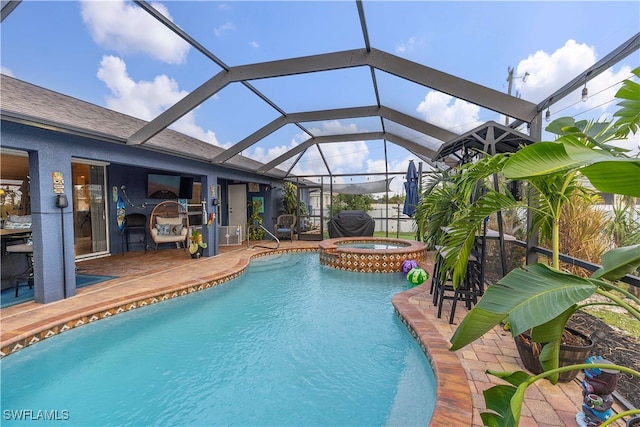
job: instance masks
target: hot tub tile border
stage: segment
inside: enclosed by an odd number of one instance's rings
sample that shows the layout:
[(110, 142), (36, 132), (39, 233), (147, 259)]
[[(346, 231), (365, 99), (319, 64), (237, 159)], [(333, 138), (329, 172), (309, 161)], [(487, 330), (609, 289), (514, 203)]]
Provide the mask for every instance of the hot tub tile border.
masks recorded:
[[(419, 262), (426, 260), (427, 254), (427, 249), (423, 242), (391, 238), (373, 238), (365, 236), (363, 237), (348, 237), (323, 240), (319, 245), (321, 264), (341, 270), (347, 271), (371, 273), (400, 273), (403, 261), (411, 259)], [(402, 244), (404, 247), (384, 250), (377, 250), (374, 254), (371, 250), (359, 248), (349, 248), (349, 253), (339, 247), (341, 243), (381, 243), (381, 242)]]

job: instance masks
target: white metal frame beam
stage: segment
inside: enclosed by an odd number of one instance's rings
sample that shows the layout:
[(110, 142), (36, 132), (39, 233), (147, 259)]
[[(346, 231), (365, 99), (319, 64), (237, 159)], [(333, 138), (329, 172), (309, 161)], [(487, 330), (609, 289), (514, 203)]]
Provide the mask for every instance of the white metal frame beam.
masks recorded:
[[(400, 136), (387, 132), (369, 132), (367, 133), (341, 134), (339, 135), (326, 135), (310, 138), (274, 159), (258, 169), (257, 172), (262, 174), (266, 173), (292, 157), (316, 144), (336, 143), (354, 141), (387, 140), (423, 158), (432, 158), (436, 152), (431, 149), (413, 141), (410, 141)], [(433, 162), (428, 162), (433, 165)]]
[(428, 87), (506, 115), (529, 122), (534, 118), (537, 113), (535, 104), (508, 95), (494, 90), (375, 49), (368, 52), (364, 49), (352, 50), (231, 67), (219, 73), (193, 91), (128, 138), (128, 144), (142, 144), (208, 99), (230, 83), (308, 73), (364, 66), (369, 66)]
[(287, 124), (304, 122), (350, 118), (378, 116), (395, 122), (421, 133), (443, 141), (451, 140), (459, 135), (387, 107), (367, 106), (369, 107), (358, 107), (293, 113), (286, 116), (279, 117), (212, 159), (212, 163), (219, 164), (223, 163), (255, 144), (270, 134)]

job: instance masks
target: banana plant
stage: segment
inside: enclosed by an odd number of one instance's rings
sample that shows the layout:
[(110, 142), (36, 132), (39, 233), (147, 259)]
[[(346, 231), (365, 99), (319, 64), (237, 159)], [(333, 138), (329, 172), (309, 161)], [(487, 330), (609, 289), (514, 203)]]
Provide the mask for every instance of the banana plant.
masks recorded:
[[(640, 300), (616, 284), (616, 280), (640, 267), (640, 245), (612, 249), (602, 257), (602, 268), (588, 278), (582, 278), (559, 270), (559, 220), (563, 204), (581, 189), (580, 180), (586, 179), (599, 191), (640, 198), (640, 159), (626, 155), (624, 151), (609, 144), (614, 140), (625, 138), (640, 128), (640, 85), (628, 79), (616, 95), (621, 101), (613, 123), (575, 121), (571, 118), (559, 119), (546, 128), (560, 135), (555, 142), (540, 142), (530, 145), (511, 155), (498, 155), (498, 160), (493, 163), (506, 178), (524, 181), (530, 188), (529, 207), (533, 213), (533, 230), (552, 238), (552, 266), (539, 263), (511, 271), (495, 285), (489, 286), (477, 305), (466, 315), (451, 339), (451, 350), (457, 350), (472, 342), (502, 322), (508, 322), (513, 336), (531, 329), (531, 340), (545, 344), (539, 358), (545, 372), (544, 377), (555, 383), (562, 368), (558, 368), (561, 336), (567, 321), (585, 299), (596, 293), (606, 297), (609, 304), (623, 307), (640, 322)], [(471, 247), (485, 217), (515, 204), (512, 197), (489, 189), (473, 204), (459, 212), (444, 243), (448, 253), (444, 264), (453, 272), (452, 277), (455, 285), (459, 284), (464, 276)], [(487, 408), (496, 412), (485, 415), (492, 425), (512, 425), (517, 422), (524, 392), (507, 394), (503, 390), (496, 392), (501, 398), (487, 402)], [(487, 177), (496, 172), (484, 167), (490, 161), (477, 162)], [(640, 67), (633, 72), (640, 77)]]
[[(527, 387), (541, 379), (564, 372), (579, 369), (613, 369), (625, 374), (640, 377), (640, 372), (624, 366), (601, 363), (585, 363), (558, 368), (533, 376), (521, 371), (512, 372), (488, 371), (488, 373), (506, 381), (510, 385), (497, 385), (485, 390), (483, 394), (487, 408), (491, 409), (496, 412), (487, 412), (481, 413), (482, 424), (489, 426), (511, 426), (518, 425), (520, 414), (521, 406)], [(625, 417), (640, 414), (640, 409), (633, 409), (618, 413), (602, 423), (603, 427)]]

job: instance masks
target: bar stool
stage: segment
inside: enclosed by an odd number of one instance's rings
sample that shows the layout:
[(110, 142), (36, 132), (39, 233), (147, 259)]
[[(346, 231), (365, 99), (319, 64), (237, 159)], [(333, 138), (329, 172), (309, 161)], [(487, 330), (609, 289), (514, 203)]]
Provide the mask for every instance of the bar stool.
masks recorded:
[(464, 301), (467, 308), (470, 309), (472, 305), (477, 303), (477, 298), (483, 294), (483, 286), (481, 283), (481, 266), (477, 256), (472, 253), (469, 257), (466, 274), (459, 286), (455, 290), (448, 271), (443, 273), (444, 263), (444, 259), (447, 253), (442, 247), (436, 247), (438, 250), (432, 278), (432, 286), (431, 291), (433, 295), (433, 304), (438, 307), (437, 317), (441, 318), (444, 300), (451, 300), (452, 302), (449, 320), (450, 325), (453, 322), (458, 301)]
[(433, 302), (434, 306), (437, 305), (439, 291), (441, 284), (440, 272), (443, 266), (444, 259), (446, 255), (442, 246), (435, 246), (436, 251), (434, 269), (433, 269), (431, 286), (430, 288), (430, 292), (433, 296)]
[(31, 244), (25, 243), (23, 244), (10, 245), (6, 247), (6, 252), (11, 253), (23, 253), (26, 255), (28, 262), (28, 268), (22, 273), (18, 275), (14, 276), (14, 278), (16, 281), (15, 296), (18, 297), (20, 282), (22, 280), (27, 280), (30, 290), (33, 286), (33, 245)]

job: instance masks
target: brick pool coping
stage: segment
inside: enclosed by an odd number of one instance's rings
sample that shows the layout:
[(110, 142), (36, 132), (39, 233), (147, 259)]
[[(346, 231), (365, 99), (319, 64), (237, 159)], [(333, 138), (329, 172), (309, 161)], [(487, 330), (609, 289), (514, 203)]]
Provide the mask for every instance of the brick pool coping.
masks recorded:
[(427, 284), (396, 294), (391, 300), (397, 314), (418, 342), (431, 363), (436, 379), (436, 406), (430, 424), (436, 426), (471, 426), (473, 417), (473, 404), (471, 391), (465, 370), (457, 354), (448, 350), (450, 345), (434, 325), (432, 319), (427, 318), (417, 305), (411, 301), (413, 297), (416, 297), (428, 292), (428, 285)]

